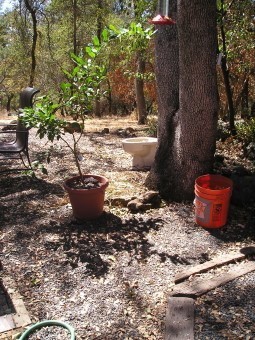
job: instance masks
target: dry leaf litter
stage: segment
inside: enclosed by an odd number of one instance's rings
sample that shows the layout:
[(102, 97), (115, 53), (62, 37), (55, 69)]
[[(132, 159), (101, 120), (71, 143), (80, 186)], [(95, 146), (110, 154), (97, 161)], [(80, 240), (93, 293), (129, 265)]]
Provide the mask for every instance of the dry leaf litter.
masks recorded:
[[(59, 142), (53, 148), (47, 176), (38, 173), (36, 179), (19, 173), (2, 175), (0, 179), (0, 220), (1, 224), (0, 253), (3, 266), (2, 275), (9, 275), (15, 280), (33, 323), (47, 319), (63, 320), (75, 328), (77, 339), (164, 339), (164, 323), (168, 295), (174, 285), (174, 276), (188, 266), (197, 265), (224, 253), (237, 250), (254, 242), (254, 202), (243, 206), (231, 205), (228, 224), (219, 230), (207, 230), (194, 224), (194, 209), (191, 203), (162, 203), (162, 207), (132, 214), (124, 204), (118, 203), (130, 200), (146, 192), (144, 182), (148, 171), (131, 171), (131, 157), (122, 150), (121, 140), (126, 136), (125, 127), (132, 127), (132, 136), (146, 133), (135, 122), (124, 119), (88, 121), (88, 133), (83, 138), (82, 148), (84, 172), (105, 175), (111, 181), (106, 194), (105, 213), (95, 221), (79, 223), (72, 216), (71, 207), (62, 186), (63, 179), (77, 173), (64, 145)], [(195, 339), (255, 339), (254, 321), (255, 317), (255, 273), (250, 273), (210, 292), (196, 300)], [(226, 156), (225, 162), (220, 165), (223, 172), (233, 171), (245, 161), (232, 147), (232, 143), (218, 144), (218, 153)], [(50, 145), (44, 140), (39, 140), (32, 129), (30, 136), (31, 159), (45, 160)], [(47, 330), (41, 330), (41, 335), (34, 335), (33, 339), (53, 339)], [(244, 168), (252, 170), (253, 162), (246, 161)], [(63, 330), (55, 331), (55, 336), (61, 336)], [(109, 133), (101, 133), (105, 127), (109, 128)], [(219, 271), (228, 270), (222, 266)]]

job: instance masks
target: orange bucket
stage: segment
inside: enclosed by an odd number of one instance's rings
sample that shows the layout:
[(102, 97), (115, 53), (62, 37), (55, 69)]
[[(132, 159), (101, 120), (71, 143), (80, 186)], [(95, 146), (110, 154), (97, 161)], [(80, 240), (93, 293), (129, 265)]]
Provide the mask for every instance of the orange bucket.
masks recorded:
[(195, 219), (197, 224), (204, 227), (209, 228), (219, 228), (225, 225), (227, 221), (230, 200), (232, 192), (233, 184), (232, 180), (223, 176), (219, 175), (212, 175), (209, 174), (198, 177), (195, 182), (195, 198), (194, 202), (195, 206)]

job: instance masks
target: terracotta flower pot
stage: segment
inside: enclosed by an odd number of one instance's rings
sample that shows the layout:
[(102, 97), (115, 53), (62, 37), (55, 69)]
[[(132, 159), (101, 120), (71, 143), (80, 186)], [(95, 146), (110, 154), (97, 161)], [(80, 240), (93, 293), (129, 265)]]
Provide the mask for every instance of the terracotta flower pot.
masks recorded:
[(102, 176), (89, 174), (87, 174), (82, 177), (87, 178), (92, 177), (96, 179), (99, 183), (100, 187), (93, 188), (87, 189), (76, 189), (71, 187), (73, 182), (79, 178), (79, 175), (68, 179), (64, 182), (64, 187), (67, 192), (69, 196), (70, 202), (72, 206), (74, 218), (75, 217), (80, 220), (88, 220), (95, 219), (101, 215), (104, 207), (104, 203), (105, 191), (109, 183), (108, 179)]

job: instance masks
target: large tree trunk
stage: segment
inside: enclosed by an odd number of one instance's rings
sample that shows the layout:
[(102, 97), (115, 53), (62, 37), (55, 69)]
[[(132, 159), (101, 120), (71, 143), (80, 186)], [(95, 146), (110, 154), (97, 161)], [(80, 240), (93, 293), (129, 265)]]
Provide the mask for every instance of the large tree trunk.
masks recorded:
[(159, 107), (159, 117), (158, 140), (159, 144), (154, 163), (146, 182), (149, 187), (159, 190), (162, 197), (168, 200), (180, 201), (194, 199), (194, 184), (197, 177), (212, 170), (215, 149), (218, 101), (216, 74), (216, 51), (217, 45), (216, 22), (216, 0), (198, 0), (194, 1), (182, 0), (178, 2), (177, 17), (176, 13), (176, 0), (173, 4), (175, 8), (170, 8), (171, 17), (177, 20), (177, 26), (159, 26), (156, 38), (156, 72)]

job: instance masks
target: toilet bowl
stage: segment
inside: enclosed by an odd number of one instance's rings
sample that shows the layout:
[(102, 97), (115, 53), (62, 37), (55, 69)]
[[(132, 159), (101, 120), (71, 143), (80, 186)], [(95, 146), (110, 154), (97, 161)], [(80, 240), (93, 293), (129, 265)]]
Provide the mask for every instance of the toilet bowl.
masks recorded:
[(135, 137), (133, 138), (129, 138), (125, 139), (122, 141), (122, 145), (124, 150), (125, 151), (133, 156), (132, 163), (132, 168), (135, 169), (149, 169), (151, 166), (154, 160), (157, 146), (157, 138), (149, 137)]

